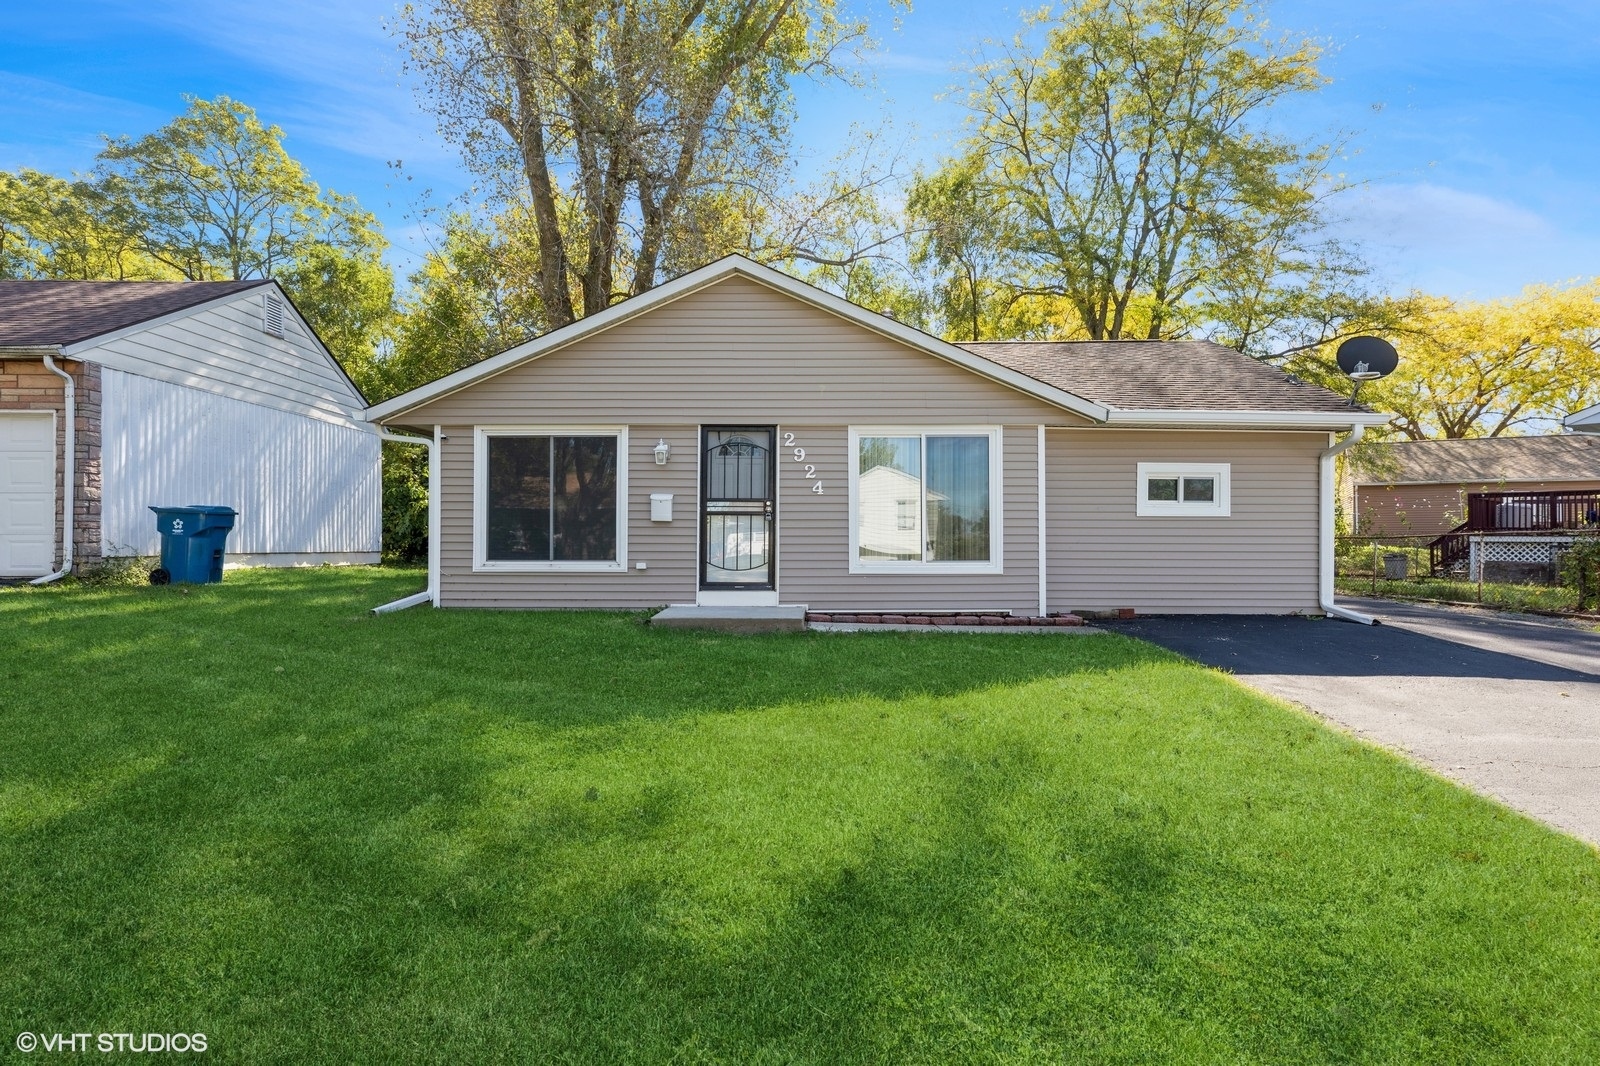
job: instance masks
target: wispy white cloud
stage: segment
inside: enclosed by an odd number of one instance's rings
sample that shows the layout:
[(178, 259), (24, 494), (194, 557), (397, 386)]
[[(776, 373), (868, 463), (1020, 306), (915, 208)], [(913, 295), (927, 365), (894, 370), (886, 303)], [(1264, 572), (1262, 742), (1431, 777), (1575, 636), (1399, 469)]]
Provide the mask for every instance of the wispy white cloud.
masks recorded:
[(1483, 194), (1427, 182), (1403, 184), (1375, 184), (1358, 191), (1347, 204), (1343, 232), (1359, 241), (1397, 289), (1413, 287), (1459, 296), (1490, 297), (1511, 294), (1534, 282), (1556, 282), (1600, 271), (1600, 235), (1561, 225), (1526, 206)]
[(183, 37), (276, 77), (271, 117), (296, 135), (332, 148), (376, 160), (402, 159), (432, 171), (452, 171), (457, 156), (435, 133), (432, 118), (421, 109), (400, 73), (401, 55), (384, 22), (395, 17), (394, 5), (380, 0), (345, 0), (331, 4), (321, 0), (276, 0), (270, 3), (235, 3), (198, 5), (182, 0), (169, 0), (141, 6), (138, 17), (166, 33)]
[(59, 173), (88, 169), (101, 145), (99, 133), (113, 134), (157, 124), (163, 117), (151, 107), (125, 99), (81, 90), (52, 80), (0, 70), (0, 130), (56, 131), (55, 135), (32, 136), (26, 143), (0, 139), (0, 169), (13, 169), (26, 166)]

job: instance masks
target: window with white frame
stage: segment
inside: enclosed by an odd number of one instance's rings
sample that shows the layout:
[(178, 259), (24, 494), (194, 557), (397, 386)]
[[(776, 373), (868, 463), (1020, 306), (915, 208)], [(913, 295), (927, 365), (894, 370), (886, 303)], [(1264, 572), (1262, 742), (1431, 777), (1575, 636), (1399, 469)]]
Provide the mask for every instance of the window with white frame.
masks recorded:
[(927, 568), (961, 572), (998, 572), (1000, 568), (1000, 472), (1001, 432), (999, 427), (953, 427), (945, 428), (851, 428), (850, 437), (851, 570), (864, 572)]
[(625, 565), (626, 431), (620, 428), (554, 428), (480, 427), (476, 433), (474, 562), (477, 569), (533, 570), (556, 569), (600, 570), (621, 569)]
[(1224, 517), (1230, 515), (1230, 464), (1191, 464), (1138, 463), (1137, 467), (1136, 512), (1138, 516), (1165, 516)]

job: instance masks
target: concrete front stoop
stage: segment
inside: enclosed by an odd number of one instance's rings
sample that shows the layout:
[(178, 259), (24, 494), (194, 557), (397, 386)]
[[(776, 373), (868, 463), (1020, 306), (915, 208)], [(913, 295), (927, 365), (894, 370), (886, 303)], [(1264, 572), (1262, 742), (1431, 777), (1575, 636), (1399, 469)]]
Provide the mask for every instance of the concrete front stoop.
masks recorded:
[(806, 605), (750, 606), (725, 606), (674, 604), (650, 618), (650, 624), (668, 628), (705, 629), (733, 633), (801, 632), (806, 629)]

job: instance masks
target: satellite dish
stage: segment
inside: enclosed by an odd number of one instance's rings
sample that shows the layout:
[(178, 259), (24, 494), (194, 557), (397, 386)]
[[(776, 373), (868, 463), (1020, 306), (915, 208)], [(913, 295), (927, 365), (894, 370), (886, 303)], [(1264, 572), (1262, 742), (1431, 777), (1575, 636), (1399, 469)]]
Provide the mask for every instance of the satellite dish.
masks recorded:
[(1337, 349), (1336, 358), (1340, 370), (1354, 381), (1361, 382), (1379, 379), (1393, 372), (1398, 364), (1398, 354), (1393, 346), (1381, 338), (1370, 336), (1359, 336), (1345, 340)]

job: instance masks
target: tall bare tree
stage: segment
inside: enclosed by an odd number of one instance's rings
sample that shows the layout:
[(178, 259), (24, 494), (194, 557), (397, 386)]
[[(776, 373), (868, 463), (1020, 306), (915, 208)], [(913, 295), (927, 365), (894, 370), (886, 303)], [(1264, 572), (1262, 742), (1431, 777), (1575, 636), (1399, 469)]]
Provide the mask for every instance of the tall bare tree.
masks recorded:
[(787, 135), (793, 112), (788, 87), (795, 76), (846, 77), (839, 51), (865, 40), (865, 24), (842, 17), (836, 0), (433, 0), (404, 8), (397, 27), (442, 133), (461, 148), (466, 163), (509, 203), (526, 205), (537, 247), (541, 299), (549, 327), (559, 326), (655, 285), (664, 266), (757, 246), (771, 188), (787, 175)]

